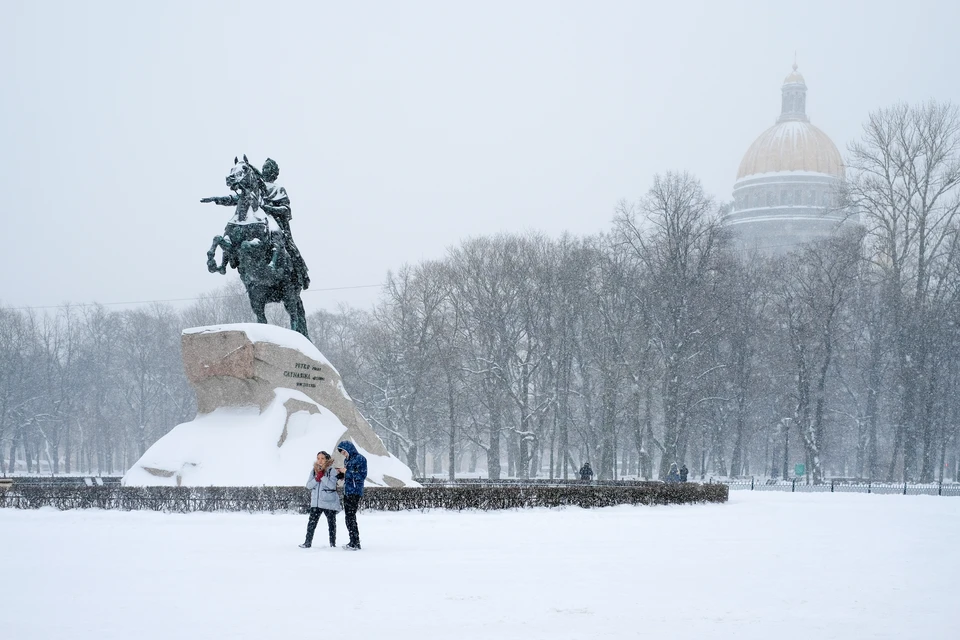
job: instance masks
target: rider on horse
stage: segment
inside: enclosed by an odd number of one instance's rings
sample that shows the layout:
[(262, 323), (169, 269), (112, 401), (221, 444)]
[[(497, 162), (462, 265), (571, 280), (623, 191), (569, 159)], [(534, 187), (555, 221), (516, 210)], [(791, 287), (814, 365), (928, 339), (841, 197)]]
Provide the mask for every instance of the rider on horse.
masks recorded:
[[(264, 163), (262, 171), (256, 173), (260, 183), (261, 206), (276, 222), (283, 233), (285, 247), (293, 262), (294, 269), (298, 282), (302, 289), (307, 289), (310, 281), (307, 266), (300, 252), (293, 239), (290, 224), (292, 216), (290, 201), (285, 188), (274, 184), (279, 174), (279, 165), (269, 157)], [(224, 206), (237, 206), (239, 195), (234, 195), (205, 199)]]
[[(290, 316), (291, 328), (309, 338), (306, 315), (300, 294), (309, 282), (306, 266), (292, 239), (289, 222), (291, 218), (289, 200), (284, 189), (273, 184), (280, 170), (274, 161), (267, 160), (262, 173), (253, 168), (244, 155), (243, 162), (235, 158), (233, 167), (225, 179), (226, 184), (235, 194), (228, 196), (204, 198), (200, 202), (213, 202), (223, 206), (235, 205), (235, 210), (222, 235), (215, 236), (207, 253), (207, 268), (212, 273), (226, 274), (227, 265), (237, 269), (249, 297), (251, 308), (259, 323), (266, 323), (265, 306), (270, 303), (282, 303)], [(218, 266), (216, 256), (217, 248), (222, 251), (222, 262)]]

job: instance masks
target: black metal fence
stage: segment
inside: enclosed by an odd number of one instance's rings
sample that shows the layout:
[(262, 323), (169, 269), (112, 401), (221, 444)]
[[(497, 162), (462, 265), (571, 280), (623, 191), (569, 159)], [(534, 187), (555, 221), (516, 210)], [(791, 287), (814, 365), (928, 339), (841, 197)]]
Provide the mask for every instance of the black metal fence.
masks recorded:
[(577, 479), (556, 479), (534, 478), (530, 479), (510, 478), (497, 479), (481, 478), (458, 478), (451, 480), (447, 478), (431, 477), (415, 478), (415, 481), (425, 486), (637, 486), (647, 484), (664, 484), (658, 481), (646, 481), (633, 479), (629, 480), (596, 480), (584, 481)]
[(42, 486), (121, 486), (121, 476), (105, 476), (55, 475), (19, 475), (0, 478), (0, 482), (9, 482), (19, 485)]
[[(654, 505), (726, 502), (730, 489), (724, 484), (667, 484), (650, 482), (621, 486), (609, 486), (571, 483), (565, 486), (522, 485), (518, 486), (467, 484), (455, 486), (426, 486), (422, 488), (367, 488), (361, 505), (363, 509), (389, 511), (435, 509), (463, 510), (468, 509), (488, 510), (522, 508), (576, 506), (588, 508), (621, 505)], [(50, 506), (61, 510), (88, 508), (132, 510), (150, 510), (182, 513), (198, 511), (252, 511), (291, 512), (304, 511), (309, 501), (307, 490), (301, 487), (147, 487), (48, 485), (14, 483), (0, 493), (0, 507), (32, 509)]]
[(807, 484), (804, 479), (783, 480), (741, 479), (739, 480), (711, 480), (707, 483), (723, 484), (734, 490), (797, 492), (852, 493), (948, 496), (960, 496), (960, 484), (950, 483), (930, 483), (926, 484), (912, 483), (894, 483), (863, 481), (829, 480), (819, 484)]

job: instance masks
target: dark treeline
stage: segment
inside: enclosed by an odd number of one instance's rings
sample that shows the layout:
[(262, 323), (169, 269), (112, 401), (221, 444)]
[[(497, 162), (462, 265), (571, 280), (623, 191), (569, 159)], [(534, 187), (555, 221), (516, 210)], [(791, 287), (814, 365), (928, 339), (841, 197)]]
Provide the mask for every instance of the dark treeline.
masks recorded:
[[(417, 474), (481, 473), (486, 477), (570, 477), (588, 459), (600, 479), (665, 476), (672, 462), (689, 466), (691, 476), (793, 476), (795, 463), (805, 463), (810, 482), (832, 477), (928, 481), (957, 479), (960, 469), (960, 332), (955, 321), (960, 310), (960, 117), (953, 106), (931, 103), (917, 107), (898, 106), (871, 114), (861, 139), (848, 148), (848, 179), (837, 199), (861, 224), (847, 224), (832, 237), (776, 257), (740, 250), (719, 221), (719, 209), (694, 177), (679, 172), (656, 176), (644, 198), (619, 205), (608, 233), (590, 238), (502, 235), (470, 239), (449, 251), (445, 259), (410, 265), (388, 275), (380, 301), (371, 309), (313, 313), (309, 318), (310, 337), (338, 369), (358, 406), (387, 444)], [(108, 311), (104, 306), (63, 308), (53, 314), (0, 309), (0, 472), (120, 473), (175, 424), (192, 419), (197, 407), (180, 362), (179, 335), (184, 327), (252, 320), (245, 297), (236, 284), (181, 311), (161, 306), (131, 311)], [(287, 324), (278, 305), (270, 321)]]

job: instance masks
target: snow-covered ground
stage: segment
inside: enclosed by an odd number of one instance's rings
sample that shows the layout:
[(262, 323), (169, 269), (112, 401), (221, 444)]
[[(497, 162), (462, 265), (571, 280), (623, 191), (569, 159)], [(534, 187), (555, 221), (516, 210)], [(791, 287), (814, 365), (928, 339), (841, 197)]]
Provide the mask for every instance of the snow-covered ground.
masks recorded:
[[(327, 547), (323, 521), (312, 549), (300, 550), (306, 516), (257, 514), (162, 514), (145, 512), (0, 510), (0, 553), (3, 557), (0, 596), (0, 636), (13, 640), (34, 639), (330, 638), (334, 639), (535, 638), (777, 639), (953, 638), (960, 634), (960, 608), (955, 604), (960, 582), (960, 499), (916, 496), (734, 492), (724, 505), (472, 512), (360, 513), (363, 550), (357, 554)], [(340, 515), (339, 543), (347, 542)]]

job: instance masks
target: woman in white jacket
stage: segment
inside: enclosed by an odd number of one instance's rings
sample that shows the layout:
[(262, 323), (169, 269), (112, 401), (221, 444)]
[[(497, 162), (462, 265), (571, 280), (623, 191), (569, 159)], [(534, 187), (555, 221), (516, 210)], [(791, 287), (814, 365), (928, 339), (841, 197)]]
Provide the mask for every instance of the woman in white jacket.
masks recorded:
[(306, 484), (307, 488), (311, 490), (310, 511), (305, 542), (299, 546), (303, 548), (311, 548), (313, 536), (321, 514), (326, 516), (328, 526), (330, 547), (336, 547), (336, 515), (341, 509), (340, 497), (337, 492), (337, 484), (338, 474), (333, 465), (333, 459), (326, 451), (320, 451), (318, 455)]

